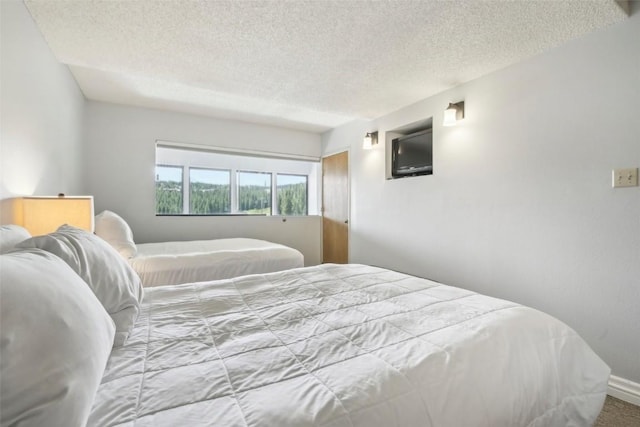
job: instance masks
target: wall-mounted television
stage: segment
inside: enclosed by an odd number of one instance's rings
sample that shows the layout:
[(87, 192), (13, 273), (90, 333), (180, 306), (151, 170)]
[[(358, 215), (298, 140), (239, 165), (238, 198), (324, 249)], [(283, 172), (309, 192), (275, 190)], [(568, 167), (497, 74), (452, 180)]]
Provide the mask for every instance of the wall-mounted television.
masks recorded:
[(425, 175), (433, 174), (433, 146), (432, 129), (427, 129), (399, 137), (392, 140), (392, 177), (399, 177)]

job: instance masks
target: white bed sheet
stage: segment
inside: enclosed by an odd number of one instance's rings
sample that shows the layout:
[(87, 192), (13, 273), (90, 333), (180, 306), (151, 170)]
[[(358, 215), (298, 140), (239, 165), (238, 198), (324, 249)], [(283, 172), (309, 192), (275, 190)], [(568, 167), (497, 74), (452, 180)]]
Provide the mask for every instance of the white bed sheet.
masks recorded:
[(609, 369), (573, 330), (544, 313), (506, 301), (390, 271), (367, 266), (323, 265), (268, 274), (243, 277), (229, 280), (149, 289), (133, 334), (126, 345), (112, 353), (94, 403), (89, 425), (94, 426), (386, 426), (587, 426), (595, 420), (605, 399)]
[(144, 287), (197, 282), (202, 281), (224, 279), (251, 274), (272, 272), (304, 266), (304, 257), (298, 250), (282, 245), (262, 240), (245, 238), (224, 239), (137, 244), (137, 255), (129, 260), (130, 264), (140, 277)]

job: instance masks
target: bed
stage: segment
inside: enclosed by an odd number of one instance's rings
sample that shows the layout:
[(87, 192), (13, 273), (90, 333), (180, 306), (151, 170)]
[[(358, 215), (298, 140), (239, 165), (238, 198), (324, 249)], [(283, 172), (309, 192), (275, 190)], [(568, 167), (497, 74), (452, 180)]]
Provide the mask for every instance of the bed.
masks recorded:
[(279, 244), (262, 240), (245, 238), (230, 238), (224, 239), (137, 244), (137, 254), (128, 261), (140, 277), (145, 287), (194, 282), (219, 279), (225, 279), (249, 274), (274, 272), (304, 266), (304, 256), (295, 249)]
[(121, 217), (111, 211), (105, 211), (96, 216), (95, 225), (97, 235), (112, 245), (130, 264), (140, 277), (144, 287), (179, 284), (210, 280), (225, 279), (255, 273), (266, 273), (304, 266), (304, 258), (301, 252), (291, 247), (258, 239), (238, 238), (136, 244), (133, 240), (133, 235), (129, 226)]
[[(105, 340), (61, 356), (62, 360), (75, 366), (89, 358), (103, 365), (91, 378), (92, 400), (79, 419), (89, 426), (406, 426), (592, 426), (603, 405), (610, 369), (571, 328), (547, 314), (517, 304), (389, 270), (363, 265), (323, 265), (216, 281), (147, 288), (137, 301), (137, 316), (130, 324), (126, 341), (104, 353)], [(3, 284), (23, 280), (24, 273), (11, 275), (11, 268), (2, 268)], [(34, 293), (31, 284), (43, 278), (17, 284), (14, 291)], [(52, 246), (36, 240), (21, 247), (51, 250)], [(38, 329), (23, 338), (39, 346)], [(102, 258), (80, 256), (78, 262), (101, 262)], [(24, 421), (9, 408), (8, 421)], [(62, 315), (49, 304), (42, 307), (54, 316)], [(3, 325), (24, 324), (7, 319), (2, 311)], [(87, 328), (71, 329), (65, 333), (79, 333)], [(3, 308), (12, 306), (3, 294)], [(102, 332), (102, 322), (94, 321)], [(50, 270), (44, 277), (51, 281)]]

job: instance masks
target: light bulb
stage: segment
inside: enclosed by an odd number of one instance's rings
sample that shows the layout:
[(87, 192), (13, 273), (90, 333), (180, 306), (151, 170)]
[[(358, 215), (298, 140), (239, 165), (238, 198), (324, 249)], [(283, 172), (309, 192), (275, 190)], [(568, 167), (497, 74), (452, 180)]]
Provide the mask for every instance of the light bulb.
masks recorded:
[(456, 123), (456, 119), (457, 109), (453, 104), (449, 104), (448, 108), (444, 111), (444, 115), (443, 126), (454, 126)]
[(363, 149), (365, 149), (367, 150), (372, 148), (372, 138), (370, 133), (367, 133), (363, 141)]

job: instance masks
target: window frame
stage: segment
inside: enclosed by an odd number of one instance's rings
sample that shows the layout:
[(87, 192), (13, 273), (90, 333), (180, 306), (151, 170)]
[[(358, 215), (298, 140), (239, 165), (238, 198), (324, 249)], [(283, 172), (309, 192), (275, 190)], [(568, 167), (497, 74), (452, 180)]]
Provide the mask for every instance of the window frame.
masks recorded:
[[(235, 209), (236, 213), (240, 215), (257, 216), (274, 216), (273, 195), (273, 181), (274, 173), (271, 171), (267, 172), (263, 171), (258, 171), (239, 169), (235, 169), (236, 181), (236, 204)], [(247, 173), (269, 175), (269, 192), (270, 192), (268, 200), (269, 200), (269, 213), (267, 214), (246, 213), (241, 211), (240, 206), (240, 182), (239, 175), (242, 173)]]
[[(281, 173), (277, 172), (279, 173), (275, 173), (275, 182), (274, 186), (276, 190), (275, 199), (275, 206), (277, 215), (282, 216), (309, 216), (308, 211), (309, 213), (309, 177), (308, 175), (288, 173)], [(277, 179), (279, 175), (294, 176), (305, 177), (305, 213), (301, 215), (295, 214), (282, 214), (278, 206), (278, 179)]]
[(181, 213), (158, 213), (157, 185), (158, 181), (157, 178), (154, 181), (154, 200), (155, 212), (156, 216), (169, 216), (182, 215), (184, 214), (185, 200), (185, 172), (184, 174), (185, 166), (183, 165), (179, 165), (162, 163), (160, 164), (156, 164), (154, 168), (154, 175), (157, 177), (157, 168), (160, 167), (180, 169), (181, 171), (181, 186), (180, 190), (181, 194), (182, 206)]
[[(305, 215), (293, 214), (289, 216), (314, 216), (320, 215), (321, 179), (321, 158), (313, 156), (242, 149), (156, 140), (155, 155), (156, 167), (173, 167), (182, 169), (183, 182), (182, 189), (183, 208), (181, 213), (161, 214), (156, 212), (156, 216), (288, 216), (280, 214), (277, 204), (278, 196), (277, 179), (278, 175), (303, 177), (306, 182)], [(230, 172), (230, 196), (231, 210), (227, 213), (209, 213), (205, 214), (191, 213), (191, 169)], [(238, 176), (243, 173), (270, 174), (270, 205), (268, 211), (261, 213), (246, 213), (240, 212)]]
[[(188, 180), (189, 198), (187, 203), (183, 207), (183, 212), (185, 207), (188, 209), (186, 215), (197, 216), (214, 216), (229, 215), (233, 214), (233, 199), (232, 194), (233, 178), (232, 180), (233, 171), (232, 169), (216, 168), (196, 166), (185, 165), (184, 167), (188, 169), (189, 175), (185, 178)], [(228, 184), (229, 188), (229, 213), (204, 213), (204, 214), (192, 212), (191, 197), (191, 170), (217, 171), (220, 172), (228, 172), (229, 176), (229, 180)]]

